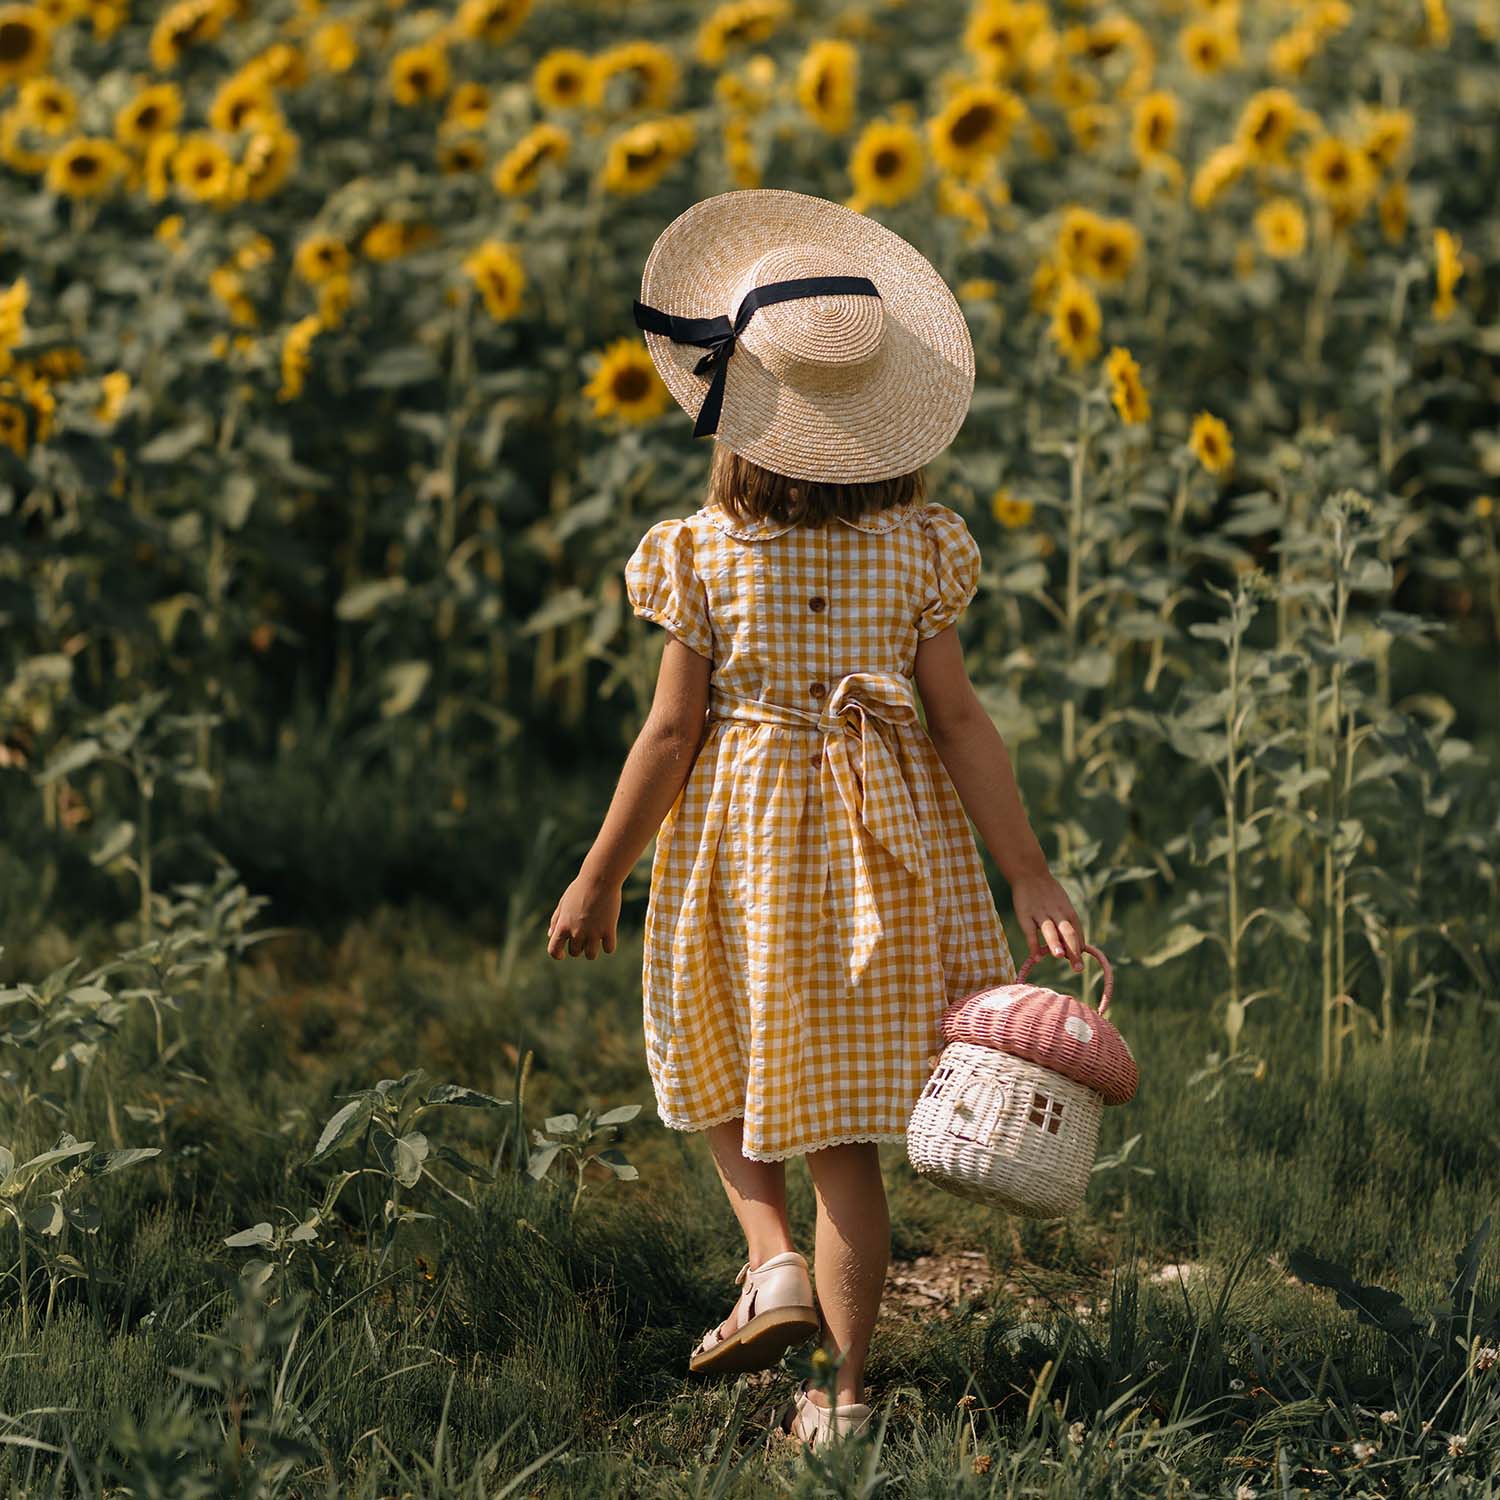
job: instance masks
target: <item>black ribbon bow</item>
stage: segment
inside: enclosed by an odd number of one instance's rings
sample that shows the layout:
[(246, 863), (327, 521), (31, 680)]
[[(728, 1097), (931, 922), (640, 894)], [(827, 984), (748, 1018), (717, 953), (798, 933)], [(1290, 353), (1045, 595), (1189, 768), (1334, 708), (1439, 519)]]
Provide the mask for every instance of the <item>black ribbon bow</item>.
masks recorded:
[(817, 295), (880, 295), (872, 280), (861, 276), (827, 276), (790, 279), (752, 288), (740, 302), (733, 324), (724, 314), (709, 318), (690, 318), (667, 314), (635, 300), (634, 317), (638, 328), (667, 336), (671, 340), (708, 350), (694, 365), (694, 374), (713, 376), (693, 428), (694, 437), (715, 433), (721, 412), (728, 362), (740, 334), (757, 308), (776, 303)]

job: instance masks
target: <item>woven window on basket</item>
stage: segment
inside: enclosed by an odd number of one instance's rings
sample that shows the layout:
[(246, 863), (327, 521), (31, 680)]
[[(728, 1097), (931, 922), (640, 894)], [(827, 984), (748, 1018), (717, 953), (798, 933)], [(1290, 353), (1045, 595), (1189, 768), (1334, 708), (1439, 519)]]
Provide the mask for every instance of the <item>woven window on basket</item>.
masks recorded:
[(1058, 1134), (1063, 1107), (1062, 1102), (1034, 1089), (1031, 1107), (1028, 1114), (1029, 1122), (1041, 1126), (1047, 1133)]

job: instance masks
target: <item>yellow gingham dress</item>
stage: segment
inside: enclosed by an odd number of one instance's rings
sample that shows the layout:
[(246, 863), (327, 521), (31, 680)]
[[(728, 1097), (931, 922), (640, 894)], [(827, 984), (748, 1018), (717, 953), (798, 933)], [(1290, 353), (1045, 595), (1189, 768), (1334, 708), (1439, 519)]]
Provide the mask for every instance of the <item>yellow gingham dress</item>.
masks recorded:
[(1015, 981), (1016, 971), (967, 815), (917, 712), (912, 677), (916, 644), (952, 624), (975, 594), (981, 557), (962, 516), (942, 504), (913, 502), (819, 528), (737, 520), (716, 504), (651, 525), (625, 567), (631, 609), (714, 662), (703, 739), (684, 787), (658, 829), (644, 934), (643, 1003), (647, 1057), (661, 1121), (690, 1132), (743, 1115), (742, 1153), (755, 1160), (777, 1160), (841, 1142), (900, 1139), (942, 1040), (939, 1018), (948, 1003), (978, 989)]

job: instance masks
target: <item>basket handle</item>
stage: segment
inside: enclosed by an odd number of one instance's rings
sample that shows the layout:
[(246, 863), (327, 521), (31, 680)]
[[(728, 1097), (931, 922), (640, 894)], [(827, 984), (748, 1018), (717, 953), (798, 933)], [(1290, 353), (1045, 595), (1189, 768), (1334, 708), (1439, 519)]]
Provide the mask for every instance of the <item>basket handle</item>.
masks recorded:
[[(1103, 1015), (1112, 995), (1113, 975), (1112, 968), (1104, 954), (1098, 947), (1086, 942), (1082, 946), (1082, 951), (1093, 956), (1102, 966), (1104, 973), (1104, 988), (1097, 1008), (1099, 1015)], [(1042, 958), (1050, 958), (1054, 956), (1044, 950), (1039, 950), (1028, 955), (1018, 972), (1017, 982), (1023, 982), (1037, 961)]]

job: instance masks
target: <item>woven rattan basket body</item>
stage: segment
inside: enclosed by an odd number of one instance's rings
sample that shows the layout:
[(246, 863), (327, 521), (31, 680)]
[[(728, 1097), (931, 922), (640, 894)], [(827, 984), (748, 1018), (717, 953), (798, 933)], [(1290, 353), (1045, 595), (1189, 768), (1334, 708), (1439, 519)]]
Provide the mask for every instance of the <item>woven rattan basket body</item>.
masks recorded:
[(1121, 1036), (1103, 1015), (1112, 991), (1112, 974), (1105, 956), (1090, 944), (1084, 947), (1105, 967), (1105, 988), (1097, 1013), (1072, 997), (1024, 982), (1037, 955), (1028, 958), (1016, 983), (968, 995), (950, 1007), (942, 1019), (946, 1044), (907, 1124), (908, 1157), (915, 1171), (949, 1192), (1031, 1217), (1062, 1217), (1082, 1204), (1095, 1157), (1103, 1106), (1133, 1098), (1137, 1082), (1135, 1063)]

